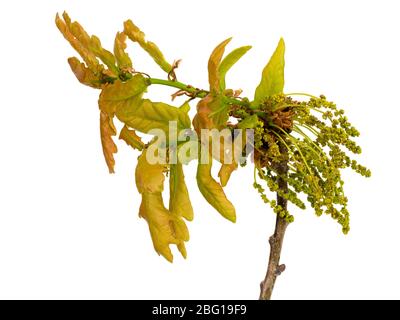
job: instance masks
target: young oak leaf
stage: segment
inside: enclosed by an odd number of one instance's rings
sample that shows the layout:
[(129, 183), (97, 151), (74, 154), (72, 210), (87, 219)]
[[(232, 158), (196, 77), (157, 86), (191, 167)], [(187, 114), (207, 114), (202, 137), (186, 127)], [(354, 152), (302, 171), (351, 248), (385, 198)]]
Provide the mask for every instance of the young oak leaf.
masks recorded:
[(212, 162), (212, 156), (208, 153), (208, 163), (202, 163), (200, 160), (198, 164), (196, 179), (197, 177), (197, 183), (200, 191), (204, 197), (222, 216), (231, 221), (234, 222), (236, 221), (236, 214), (235, 209), (231, 202), (227, 198), (220, 184), (216, 181), (214, 179), (211, 174)]
[(224, 140), (222, 136), (220, 138), (220, 144), (219, 148), (220, 152), (219, 158), (212, 148), (213, 157), (221, 163), (221, 166), (218, 175), (220, 179), (220, 183), (222, 187), (225, 187), (227, 184), (233, 171), (234, 171), (238, 168), (238, 164), (242, 157), (243, 151), (245, 150), (247, 141), (247, 133), (244, 129), (239, 136), (238, 134), (234, 139), (232, 136), (229, 136), (230, 142), (226, 148), (224, 144)]
[(126, 42), (126, 38), (127, 38), (126, 34), (122, 32), (118, 32), (116, 35), (114, 45), (114, 54), (117, 64), (121, 71), (122, 70), (128, 70), (132, 68), (132, 62), (129, 56), (125, 51), (126, 47), (127, 47)]
[(106, 65), (113, 76), (118, 75), (119, 71), (115, 64), (115, 59), (112, 53), (102, 47), (101, 43), (99, 38), (94, 35), (90, 36), (78, 22), (71, 22), (70, 16), (64, 11), (63, 16), (66, 26), (72, 34), (88, 51), (92, 53), (102, 61)]
[(120, 121), (125, 123), (130, 127), (141, 132), (146, 133), (153, 129), (159, 129), (163, 131), (167, 137), (169, 130), (169, 121), (176, 121), (178, 131), (189, 128), (191, 127), (190, 119), (187, 113), (178, 108), (172, 106), (161, 102), (153, 102), (147, 99), (144, 99), (140, 101), (137, 100), (130, 104), (125, 105), (125, 107), (117, 110), (116, 115)]
[(103, 68), (100, 64), (95, 55), (84, 46), (72, 33), (69, 27), (70, 23), (70, 20), (67, 14), (63, 14), (64, 22), (57, 13), (55, 20), (57, 26), (60, 31), (64, 37), (79, 54), (82, 58), (87, 66), (94, 74), (98, 75), (102, 73)]
[(256, 106), (263, 102), (266, 98), (273, 95), (278, 94), (283, 92), (284, 84), (284, 69), (285, 63), (284, 59), (285, 49), (285, 44), (283, 38), (281, 38), (276, 49), (265, 68), (263, 69), (262, 76), (260, 83), (256, 89), (254, 99), (252, 105)]
[(177, 216), (181, 216), (189, 221), (193, 220), (193, 210), (189, 196), (188, 190), (185, 181), (184, 173), (182, 164), (178, 163), (179, 164), (171, 164), (169, 173), (170, 179), (170, 192), (169, 209), (172, 214)]
[[(197, 103), (197, 112), (193, 120), (193, 126), (197, 134), (200, 136), (202, 129), (208, 129), (210, 130), (216, 128), (216, 126), (213, 120), (210, 115), (212, 113), (213, 103), (215, 103), (215, 99), (212, 95), (208, 95)], [(224, 164), (224, 157), (225, 151), (223, 138), (220, 142), (220, 146), (219, 151), (215, 151), (213, 147), (212, 149), (212, 144), (210, 140), (209, 150), (211, 150), (213, 157), (222, 163), (222, 166), (219, 174), (222, 187), (226, 185), (229, 179), (230, 175), (237, 167), (237, 163), (234, 161), (230, 164)], [(228, 115), (226, 113), (226, 118), (223, 119), (221, 123), (225, 123), (228, 119)]]
[(92, 35), (90, 39), (90, 43), (88, 45), (89, 50), (91, 50), (108, 68), (111, 73), (110, 75), (116, 76), (119, 74), (119, 70), (116, 66), (116, 61), (114, 56), (111, 52), (107, 50), (102, 47), (100, 39), (96, 36)]
[(136, 134), (135, 130), (130, 130), (125, 124), (120, 133), (119, 138), (120, 139), (124, 141), (130, 146), (135, 149), (142, 151), (145, 146), (140, 137)]
[(139, 211), (139, 215), (147, 221), (155, 251), (165, 257), (169, 262), (173, 262), (173, 256), (169, 246), (171, 244), (175, 244), (177, 245), (181, 242), (174, 236), (174, 232), (171, 226), (171, 218), (168, 210), (164, 207), (161, 193), (142, 193), (142, 200)]
[(227, 184), (233, 171), (235, 171), (238, 167), (238, 163), (234, 161), (230, 164), (222, 164), (220, 169), (218, 173), (218, 177), (220, 178), (220, 183), (222, 187), (225, 187)]
[(222, 91), (226, 89), (225, 78), (226, 74), (230, 69), (245, 53), (253, 47), (249, 46), (244, 46), (236, 49), (231, 52), (223, 59), (218, 68), (220, 90)]
[(85, 66), (85, 64), (79, 61), (79, 59), (75, 57), (70, 57), (69, 59), (68, 57), (68, 62), (71, 68), (71, 69), (78, 80), (80, 82), (85, 85), (89, 86), (93, 88), (99, 89), (103, 86), (102, 85), (99, 80), (98, 76), (95, 75), (95, 73)]
[(219, 68), (225, 49), (226, 45), (230, 42), (232, 38), (228, 38), (219, 44), (213, 51), (210, 56), (208, 63), (209, 83), (210, 87), (210, 91), (213, 93), (219, 93), (220, 91), (220, 77)]
[(210, 129), (223, 127), (229, 118), (227, 110), (227, 106), (224, 102), (221, 96), (220, 69), (219, 69), (226, 45), (230, 42), (232, 38), (228, 38), (219, 44), (213, 51), (210, 56), (208, 63), (209, 84), (211, 93), (197, 103), (197, 113), (193, 119), (193, 125), (197, 133), (200, 134), (201, 129)]
[(212, 95), (207, 95), (207, 96), (199, 101), (196, 107), (197, 108), (197, 112), (193, 119), (192, 123), (195, 130), (199, 137), (201, 133), (201, 129), (211, 129), (216, 128), (216, 126), (213, 121), (210, 117), (210, 115), (212, 111), (210, 107), (210, 103), (213, 99)]
[(247, 117), (240, 121), (237, 125), (238, 128), (241, 129), (254, 129), (258, 124), (259, 119), (257, 115), (255, 114), (252, 115)]
[(100, 126), (101, 140), (103, 151), (104, 156), (110, 173), (114, 173), (114, 168), (115, 162), (113, 154), (117, 152), (117, 147), (111, 137), (116, 135), (116, 129), (114, 125), (111, 117), (105, 112), (101, 111), (100, 114)]
[(172, 71), (172, 66), (166, 61), (162, 53), (155, 43), (145, 40), (145, 34), (130, 20), (124, 21), (124, 32), (133, 42), (137, 42), (153, 59), (161, 68), (163, 70), (168, 73)]
[(226, 127), (227, 122), (229, 119), (228, 109), (229, 105), (225, 102), (222, 95), (217, 95), (212, 97), (212, 99), (209, 104), (209, 109), (210, 107), (211, 112), (209, 116), (215, 124), (217, 129), (221, 129), (225, 127)]
[(100, 95), (99, 102), (99, 108), (104, 111), (110, 114), (114, 114), (119, 110), (131, 109), (133, 105), (135, 105), (141, 101), (142, 94), (147, 90), (147, 84), (145, 78), (141, 74), (137, 74), (125, 82), (118, 80), (113, 83), (105, 86)]
[(157, 253), (163, 255), (168, 261), (172, 262), (173, 258), (169, 245), (176, 244), (182, 255), (186, 258), (186, 251), (184, 242), (189, 240), (189, 233), (183, 220), (178, 216), (170, 213), (164, 206), (162, 196), (163, 187), (165, 178), (164, 174), (167, 166), (159, 164), (150, 164), (147, 160), (146, 155), (147, 151), (145, 148), (138, 160), (138, 162), (135, 173), (136, 186), (142, 195), (142, 202), (139, 211), (139, 215), (147, 221), (151, 235), (154, 247)]
[(150, 164), (146, 159), (147, 153), (147, 149), (144, 149), (142, 153), (138, 158), (138, 161), (135, 173), (135, 179), (137, 188), (140, 193), (161, 193), (164, 188), (164, 184), (165, 176), (164, 174), (167, 170), (167, 166), (159, 163), (154, 164)]

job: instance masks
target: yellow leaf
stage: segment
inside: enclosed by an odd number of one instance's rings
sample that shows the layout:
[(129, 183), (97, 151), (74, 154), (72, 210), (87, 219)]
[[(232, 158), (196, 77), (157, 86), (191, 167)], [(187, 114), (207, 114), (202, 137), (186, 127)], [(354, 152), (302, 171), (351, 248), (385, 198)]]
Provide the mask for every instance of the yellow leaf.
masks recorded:
[(147, 90), (147, 85), (145, 79), (142, 75), (138, 74), (127, 81), (123, 82), (119, 80), (115, 81), (113, 84), (109, 84), (105, 86), (100, 95), (99, 102), (99, 106), (100, 110), (107, 112), (109, 114), (113, 114), (119, 109), (128, 109), (136, 102), (141, 100), (142, 94)]
[(124, 24), (124, 32), (133, 42), (137, 42), (153, 59), (164, 71), (168, 73), (172, 70), (172, 66), (166, 61), (162, 53), (155, 43), (145, 40), (145, 35), (131, 20), (127, 20)]
[(75, 57), (68, 58), (68, 62), (72, 70), (76, 77), (82, 84), (95, 88), (100, 89), (102, 85), (101, 84), (97, 76), (88, 68)]
[(126, 34), (122, 32), (118, 32), (116, 35), (114, 45), (114, 55), (116, 59), (118, 66), (121, 70), (126, 70), (132, 68), (132, 62), (129, 56), (125, 51), (126, 47), (127, 47), (126, 42)]
[(192, 123), (195, 130), (199, 137), (201, 133), (201, 129), (212, 129), (216, 127), (214, 123), (210, 117), (210, 113), (213, 111), (210, 108), (210, 104), (213, 100), (213, 97), (211, 95), (207, 95), (207, 96), (199, 101), (197, 105), (197, 112), (193, 119)]
[(86, 48), (71, 32), (67, 24), (70, 24), (70, 20), (67, 14), (64, 12), (64, 20), (67, 22), (64, 22), (57, 13), (55, 21), (58, 28), (64, 37), (79, 54), (82, 58), (90, 70), (97, 75), (97, 74), (101, 74), (103, 67), (99, 63), (95, 55)]
[(172, 262), (173, 258), (169, 245), (176, 244), (182, 255), (186, 258), (186, 251), (184, 242), (189, 240), (189, 233), (185, 223), (178, 214), (173, 214), (164, 207), (162, 196), (163, 186), (165, 177), (164, 173), (166, 169), (166, 165), (148, 163), (146, 156), (147, 151), (146, 148), (138, 159), (138, 163), (135, 171), (136, 183), (138, 190), (142, 195), (142, 201), (139, 212), (139, 215), (147, 221), (151, 235), (154, 247), (156, 252), (164, 256), (168, 261)]
[(226, 186), (228, 182), (233, 171), (237, 169), (238, 168), (238, 164), (235, 162), (234, 162), (230, 164), (222, 164), (220, 169), (218, 175), (220, 179), (221, 186), (224, 187)]
[(181, 216), (190, 221), (193, 219), (193, 210), (184, 178), (184, 174), (182, 164), (171, 164), (169, 173), (170, 177), (170, 194), (169, 209), (172, 214), (180, 217)]
[(230, 42), (232, 38), (228, 38), (222, 42), (215, 48), (210, 56), (208, 63), (208, 67), (209, 79), (210, 90), (213, 92), (219, 92), (220, 90), (220, 75), (219, 68), (225, 49), (226, 45)]
[(112, 136), (116, 135), (116, 130), (111, 117), (104, 112), (100, 112), (100, 126), (101, 140), (103, 151), (104, 156), (110, 173), (114, 173), (114, 168), (115, 162), (113, 154), (117, 152), (117, 147), (113, 141)]
[(160, 164), (151, 164), (146, 160), (147, 149), (144, 149), (142, 153), (139, 157), (135, 173), (136, 185), (138, 189), (139, 193), (160, 193), (163, 191), (163, 187), (165, 178), (164, 173), (167, 170), (166, 165)]
[(221, 95), (216, 95), (208, 94), (207, 96), (199, 101), (197, 105), (197, 112), (193, 119), (193, 125), (195, 130), (198, 135), (200, 135), (202, 129), (211, 129), (215, 128), (220, 129), (226, 126), (226, 122), (227, 122), (229, 118), (227, 110), (228, 106), (224, 104)]
[(109, 51), (103, 48), (101, 44), (100, 39), (94, 35), (92, 35), (90, 39), (89, 47), (88, 48), (108, 67), (109, 71), (111, 71), (113, 76), (118, 76), (119, 72), (118, 68), (116, 66), (116, 62), (113, 54)]
[(216, 181), (214, 179), (211, 174), (212, 161), (212, 157), (208, 155), (209, 160), (207, 164), (199, 162), (197, 170), (197, 183), (200, 191), (204, 197), (222, 216), (231, 221), (234, 222), (236, 221), (236, 214), (235, 209), (231, 202), (227, 198), (220, 184)]
[(135, 149), (138, 149), (139, 151), (143, 150), (144, 146), (145, 146), (140, 137), (136, 134), (135, 130), (131, 130), (126, 126), (124, 126), (120, 133), (119, 138), (120, 139), (124, 140), (128, 145)]
[(82, 45), (88, 51), (92, 53), (102, 61), (106, 65), (113, 76), (118, 76), (118, 70), (115, 64), (115, 59), (112, 53), (102, 47), (101, 43), (98, 37), (94, 35), (90, 36), (88, 34), (81, 25), (77, 22), (71, 22), (70, 18), (66, 12), (64, 12), (63, 17), (67, 27), (72, 34)]
[(170, 244), (178, 244), (181, 242), (175, 237), (174, 232), (171, 226), (171, 216), (166, 208), (164, 207), (161, 193), (142, 193), (142, 200), (139, 211), (139, 215), (147, 221), (149, 228), (155, 251), (159, 254), (163, 255), (168, 261), (173, 262), (173, 256), (169, 247)]

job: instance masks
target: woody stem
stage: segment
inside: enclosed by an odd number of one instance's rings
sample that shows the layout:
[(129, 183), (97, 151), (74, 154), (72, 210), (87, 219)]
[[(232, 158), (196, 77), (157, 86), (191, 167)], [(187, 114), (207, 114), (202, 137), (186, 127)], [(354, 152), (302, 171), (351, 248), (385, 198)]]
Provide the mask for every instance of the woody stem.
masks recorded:
[[(280, 264), (280, 259), (283, 243), (285, 232), (289, 222), (277, 215), (274, 234), (269, 239), (270, 249), (270, 253), (267, 272), (265, 278), (260, 285), (260, 293), (259, 300), (270, 300), (271, 298), (275, 283), (278, 276), (284, 271), (286, 267), (284, 264)], [(288, 169), (288, 165), (286, 161), (283, 161), (277, 165), (277, 171), (280, 176), (287, 175)], [(286, 180), (281, 177), (277, 179), (279, 187), (286, 194), (289, 188)], [(286, 212), (287, 209), (287, 199), (277, 195), (277, 204), (283, 208)], [(285, 146), (280, 145), (281, 152), (288, 152)]]

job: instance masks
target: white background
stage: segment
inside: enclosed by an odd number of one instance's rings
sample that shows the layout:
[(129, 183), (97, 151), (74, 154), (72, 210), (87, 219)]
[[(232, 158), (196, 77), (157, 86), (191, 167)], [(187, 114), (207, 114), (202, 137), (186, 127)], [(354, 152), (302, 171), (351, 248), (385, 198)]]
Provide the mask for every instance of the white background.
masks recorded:
[[(66, 10), (90, 32), (98, 35), (106, 47), (112, 48), (115, 32), (122, 29), (122, 22), (130, 18), (146, 32), (148, 38), (157, 43), (169, 60), (182, 58), (183, 62), (177, 72), (180, 80), (199, 87), (207, 88), (207, 59), (214, 46), (229, 36), (235, 36), (229, 48), (250, 44), (254, 47), (231, 71), (227, 80), (230, 87), (244, 89), (244, 95), (251, 97), (260, 78), (261, 71), (282, 35), (286, 42), (286, 92), (300, 91), (326, 95), (345, 108), (350, 119), (363, 133), (359, 141), (363, 148), (362, 162), (372, 169), (373, 177), (369, 180), (345, 171), (350, 206), (352, 230), (348, 236), (343, 236), (338, 225), (328, 217), (316, 218), (311, 210), (295, 212), (296, 221), (288, 228), (282, 259), (288, 268), (277, 282), (274, 297), (278, 299), (317, 299), (400, 298), (399, 251), (400, 238), (399, 185), (399, 124), (400, 26), (398, 1), (157, 1), (0, 1), (1, 58), (0, 187), (0, 298), (85, 298), (258, 299), (259, 283), (264, 277), (269, 249), (267, 239), (273, 230), (275, 218), (251, 187), (251, 167), (235, 172), (226, 191), (237, 208), (238, 220), (236, 224), (225, 221), (201, 197), (195, 182), (195, 163), (185, 169), (195, 211), (195, 220), (189, 224), (191, 235), (186, 262), (174, 250), (175, 262), (170, 264), (154, 253), (146, 222), (137, 215), (140, 199), (135, 187), (133, 174), (138, 154), (119, 141), (115, 175), (109, 175), (102, 155), (98, 123), (97, 91), (78, 83), (65, 60), (75, 54), (54, 25), (55, 13)], [(128, 44), (135, 67), (156, 77), (165, 76), (133, 43)], [(149, 95), (154, 99), (167, 99), (171, 91), (150, 88)]]

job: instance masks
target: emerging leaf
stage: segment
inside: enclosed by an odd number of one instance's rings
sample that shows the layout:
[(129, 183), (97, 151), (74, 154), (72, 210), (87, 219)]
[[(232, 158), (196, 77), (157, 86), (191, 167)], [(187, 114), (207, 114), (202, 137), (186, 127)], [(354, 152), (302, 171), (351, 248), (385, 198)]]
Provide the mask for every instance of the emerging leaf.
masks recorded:
[(80, 62), (78, 58), (74, 57), (68, 58), (68, 62), (72, 70), (79, 82), (80, 82), (85, 85), (95, 88), (100, 89), (102, 86), (100, 82), (98, 77), (95, 74), (95, 73), (85, 66), (85, 64)]
[(111, 137), (116, 135), (116, 129), (113, 123), (112, 119), (108, 114), (104, 112), (100, 112), (100, 126), (101, 140), (103, 151), (104, 156), (110, 173), (114, 173), (114, 168), (115, 162), (113, 154), (117, 152), (117, 147)]
[(101, 43), (99, 38), (94, 35), (92, 35), (88, 44), (88, 48), (105, 64), (112, 73), (110, 75), (116, 76), (120, 73), (119, 72), (118, 68), (116, 66), (116, 62), (113, 54), (109, 51), (103, 48), (102, 47)]
[(218, 175), (220, 179), (220, 183), (222, 187), (225, 187), (227, 184), (233, 171), (235, 171), (238, 167), (238, 166), (237, 162), (234, 161), (233, 163), (229, 164), (222, 164), (220, 169)]
[(210, 56), (208, 63), (209, 83), (210, 87), (210, 91), (214, 93), (220, 92), (220, 79), (219, 68), (221, 60), (225, 50), (226, 45), (230, 42), (232, 38), (228, 38), (219, 44), (213, 51)]
[(147, 85), (145, 79), (141, 74), (137, 74), (127, 81), (123, 82), (119, 80), (116, 81), (112, 84), (108, 84), (102, 91), (100, 95), (99, 102), (99, 108), (104, 111), (110, 114), (114, 114), (117, 110), (128, 109), (134, 104), (141, 100), (142, 94), (147, 90)]
[(184, 178), (182, 164), (170, 164), (170, 194), (169, 209), (172, 214), (180, 217), (181, 216), (189, 221), (193, 220), (193, 210)]
[(169, 262), (173, 262), (173, 256), (169, 247), (170, 244), (178, 244), (181, 242), (174, 236), (174, 232), (171, 226), (171, 217), (167, 209), (164, 207), (161, 193), (142, 193), (142, 200), (139, 211), (139, 215), (147, 221), (149, 228), (155, 251), (165, 257)]
[(220, 83), (220, 89), (221, 91), (225, 90), (226, 87), (225, 82), (225, 78), (226, 74), (230, 69), (247, 51), (251, 49), (251, 46), (244, 46), (234, 50), (230, 53), (224, 58), (219, 66), (218, 70)]
[(101, 74), (103, 68), (100, 64), (93, 52), (89, 51), (80, 41), (79, 39), (74, 36), (70, 29), (71, 22), (67, 14), (65, 12), (63, 15), (65, 22), (60, 18), (57, 13), (55, 21), (58, 28), (65, 38), (71, 45), (79, 54), (82, 58), (90, 70), (96, 75)]
[(213, 96), (212, 94), (208, 94), (207, 96), (199, 101), (197, 105), (197, 112), (193, 120), (193, 125), (198, 135), (200, 135), (202, 129), (210, 129), (217, 128), (219, 129), (225, 126), (229, 118), (227, 110), (229, 106), (225, 104), (221, 95)]
[(226, 124), (229, 118), (228, 112), (228, 108), (229, 106), (224, 100), (222, 95), (218, 95), (213, 97), (209, 104), (209, 109), (210, 107), (211, 112), (209, 116), (215, 124), (218, 129), (220, 129), (226, 127)]
[(141, 155), (138, 159), (135, 175), (136, 185), (139, 193), (160, 193), (163, 191), (165, 178), (164, 174), (167, 170), (166, 165), (158, 164), (151, 164), (147, 161), (146, 156), (147, 149), (144, 149)]
[(145, 146), (140, 137), (136, 134), (135, 130), (131, 130), (125, 125), (121, 131), (120, 134), (119, 139), (124, 140), (128, 145), (137, 150), (142, 151), (144, 147)]
[(257, 115), (253, 114), (254, 115), (249, 116), (238, 123), (237, 127), (240, 129), (253, 129), (256, 127), (259, 120)]
[(126, 37), (125, 33), (121, 32), (123, 33), (118, 32), (116, 35), (114, 45), (114, 56), (115, 56), (118, 67), (122, 70), (128, 70), (132, 68), (132, 62), (129, 56), (125, 51), (126, 47), (127, 47), (126, 42)]
[(220, 184), (216, 181), (214, 179), (211, 174), (212, 163), (212, 159), (211, 155), (208, 155), (209, 159), (208, 164), (206, 164), (199, 162), (197, 170), (197, 183), (200, 191), (204, 197), (222, 216), (231, 221), (234, 222), (236, 221), (236, 214), (235, 209), (231, 202), (227, 198)]
[(155, 43), (145, 40), (145, 35), (131, 20), (127, 20), (124, 24), (124, 32), (133, 42), (137, 42), (153, 59), (164, 71), (168, 73), (172, 70), (172, 66), (166, 61), (162, 53)]
[(100, 59), (108, 68), (108, 76), (118, 76), (119, 71), (115, 64), (115, 59), (112, 53), (102, 47), (101, 43), (98, 37), (94, 36), (94, 35), (90, 37), (81, 25), (77, 22), (72, 23), (70, 18), (66, 12), (64, 11), (63, 16), (65, 22), (66, 28), (72, 35), (86, 50), (94, 55)]
[(212, 129), (216, 127), (214, 123), (210, 117), (210, 115), (212, 111), (210, 108), (210, 103), (213, 99), (212, 95), (207, 95), (207, 96), (199, 101), (197, 105), (197, 112), (193, 119), (192, 123), (195, 130), (199, 137), (201, 133), (201, 129)]
[(262, 73), (262, 78), (260, 83), (256, 89), (254, 99), (253, 105), (259, 105), (264, 100), (268, 97), (273, 95), (278, 94), (283, 92), (284, 84), (284, 67), (285, 63), (284, 59), (285, 49), (285, 44), (283, 39), (281, 38), (276, 49)]
[(139, 211), (139, 215), (147, 221), (151, 235), (154, 247), (157, 253), (163, 255), (168, 261), (172, 262), (173, 258), (169, 245), (176, 244), (182, 255), (186, 258), (186, 251), (184, 242), (189, 240), (189, 234), (186, 225), (179, 215), (170, 213), (164, 206), (162, 196), (164, 180), (164, 174), (166, 166), (158, 164), (148, 164), (146, 157), (146, 148), (140, 157), (139, 156), (135, 175), (136, 179), (136, 183), (138, 190), (142, 195), (142, 200)]

